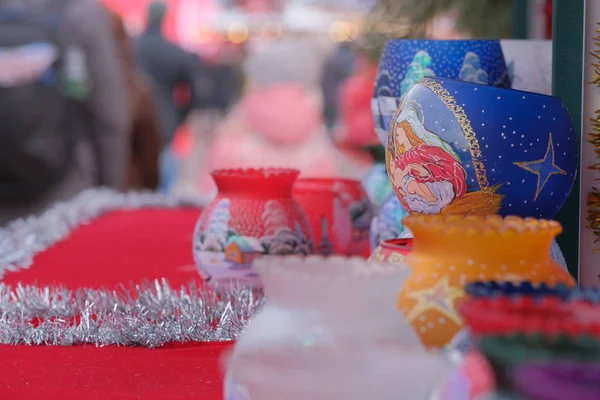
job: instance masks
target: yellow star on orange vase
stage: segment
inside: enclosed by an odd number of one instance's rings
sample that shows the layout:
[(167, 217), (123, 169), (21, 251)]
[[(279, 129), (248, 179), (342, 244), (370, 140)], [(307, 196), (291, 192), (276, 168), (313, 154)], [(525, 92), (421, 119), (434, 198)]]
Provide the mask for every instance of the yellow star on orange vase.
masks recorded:
[(406, 315), (406, 319), (411, 323), (420, 315), (428, 311), (433, 310), (438, 311), (446, 317), (458, 324), (462, 324), (462, 320), (458, 314), (454, 305), (455, 300), (464, 296), (464, 292), (462, 288), (451, 286), (449, 282), (449, 275), (440, 280), (433, 286), (427, 289), (410, 292), (406, 296), (417, 301), (416, 305), (412, 307)]

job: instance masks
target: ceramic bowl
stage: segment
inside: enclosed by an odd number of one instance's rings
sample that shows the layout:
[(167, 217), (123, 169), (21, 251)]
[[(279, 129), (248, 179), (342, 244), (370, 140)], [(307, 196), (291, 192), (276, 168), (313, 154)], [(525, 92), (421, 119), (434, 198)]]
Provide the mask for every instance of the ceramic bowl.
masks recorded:
[(578, 146), (572, 119), (560, 98), (436, 77), (426, 77), (413, 87), (403, 99), (394, 116), (386, 148), (386, 162), (389, 176), (397, 196), (407, 211), (428, 214), (498, 214), (549, 219), (555, 216), (566, 200), (573, 186), (578, 166)]
[(510, 80), (508, 71), (500, 42), (495, 40), (391, 40), (386, 43), (380, 62), (372, 106), (376, 130), (380, 139), (385, 144), (391, 119), (400, 101), (421, 78), (428, 76), (436, 76), (446, 78), (455, 79), (502, 87), (510, 87)]

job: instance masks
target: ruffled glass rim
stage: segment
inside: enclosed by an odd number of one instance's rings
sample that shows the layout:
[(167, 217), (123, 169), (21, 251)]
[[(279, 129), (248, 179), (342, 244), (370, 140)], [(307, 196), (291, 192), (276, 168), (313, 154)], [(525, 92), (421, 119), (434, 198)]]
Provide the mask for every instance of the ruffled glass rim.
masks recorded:
[(211, 174), (217, 186), (220, 195), (226, 195), (235, 194), (244, 196), (250, 198), (261, 198), (265, 199), (274, 198), (289, 198), (292, 194), (292, 187), (300, 172), (294, 169), (272, 167), (274, 168), (222, 169), (213, 171)]
[(370, 261), (359, 257), (347, 257), (337, 256), (327, 257), (313, 255), (305, 257), (293, 256), (263, 258), (255, 261), (254, 266), (260, 275), (276, 276), (281, 279), (299, 283), (304, 282), (311, 282), (328, 284), (333, 283), (356, 282), (368, 280), (373, 278), (397, 276), (400, 271), (404, 271), (407, 278), (411, 273), (411, 269), (407, 266)]
[(284, 178), (297, 178), (300, 172), (296, 169), (286, 168), (271, 167), (269, 168), (246, 168), (224, 169), (218, 169), (211, 172), (211, 175), (215, 178), (225, 178), (249, 180), (262, 180), (275, 178), (279, 177)]
[(562, 232), (562, 226), (557, 221), (531, 218), (524, 218), (516, 216), (510, 216), (504, 217), (497, 215), (489, 215), (485, 216), (473, 215), (436, 215), (413, 214), (406, 216), (403, 220), (403, 224), (414, 232), (418, 230), (451, 234), (458, 234), (474, 236), (489, 235), (493, 235), (502, 236), (510, 234), (524, 235), (533, 234), (537, 236), (543, 234), (554, 237)]

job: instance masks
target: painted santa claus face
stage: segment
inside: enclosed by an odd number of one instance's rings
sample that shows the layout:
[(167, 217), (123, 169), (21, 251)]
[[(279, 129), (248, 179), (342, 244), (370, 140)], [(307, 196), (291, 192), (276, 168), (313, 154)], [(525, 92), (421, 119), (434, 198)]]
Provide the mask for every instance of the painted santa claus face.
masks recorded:
[(416, 110), (407, 109), (396, 121), (389, 141), (392, 148), (388, 161), (389, 174), (396, 193), (406, 211), (430, 214), (439, 213), (456, 199), (463, 196), (466, 192), (466, 173), (457, 156), (445, 149), (444, 145), (449, 146), (438, 135), (426, 129)]

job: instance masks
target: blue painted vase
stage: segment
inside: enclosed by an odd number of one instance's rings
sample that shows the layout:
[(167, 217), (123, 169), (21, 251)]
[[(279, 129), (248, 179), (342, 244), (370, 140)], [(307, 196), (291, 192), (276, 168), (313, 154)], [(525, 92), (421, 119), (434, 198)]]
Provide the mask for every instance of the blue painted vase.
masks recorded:
[(392, 117), (401, 100), (420, 79), (427, 76), (435, 76), (461, 80), (502, 87), (510, 87), (509, 73), (502, 50), (500, 42), (496, 40), (451, 40), (447, 41), (433, 40), (391, 40), (386, 43), (380, 62), (378, 75), (375, 86), (375, 92), (372, 107), (377, 134), (384, 144)]
[(555, 216), (566, 200), (573, 186), (578, 166), (578, 146), (571, 117), (560, 99), (556, 97), (428, 76), (414, 86), (402, 101), (394, 116), (386, 148), (386, 165), (395, 192), (405, 211), (429, 214), (498, 214), (549, 219)]

